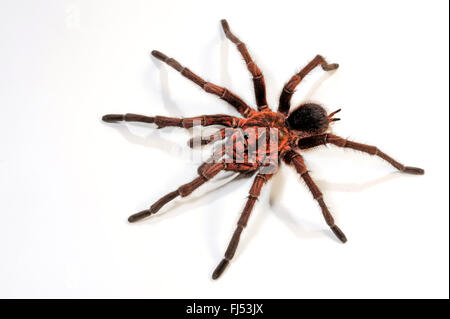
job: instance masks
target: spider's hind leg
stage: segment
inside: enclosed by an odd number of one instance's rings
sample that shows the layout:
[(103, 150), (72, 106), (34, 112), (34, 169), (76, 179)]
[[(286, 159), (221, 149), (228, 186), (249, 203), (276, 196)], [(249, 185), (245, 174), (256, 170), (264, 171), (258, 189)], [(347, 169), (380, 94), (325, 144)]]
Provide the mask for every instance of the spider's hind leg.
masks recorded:
[[(251, 213), (253, 209), (254, 205), (260, 194), (262, 187), (272, 175), (259, 173), (255, 178), (249, 193), (248, 199), (239, 219), (235, 230), (223, 258), (214, 271), (211, 278), (215, 279), (219, 278), (228, 265), (231, 260), (234, 256), (238, 246), (241, 235), (243, 231), (246, 226)], [(248, 169), (247, 172), (251, 172)]]
[(322, 211), (323, 216), (326, 222), (332, 231), (341, 242), (344, 243), (348, 240), (345, 235), (339, 227), (335, 224), (334, 219), (329, 210), (323, 199), (323, 195), (318, 187), (314, 182), (310, 176), (304, 163), (302, 156), (298, 153), (294, 151), (287, 151), (283, 159), (286, 163), (292, 165), (300, 175), (305, 182), (307, 186), (312, 194), (314, 198), (318, 203)]
[(182, 66), (179, 62), (172, 58), (167, 57), (166, 55), (154, 49), (151, 54), (156, 58), (167, 64), (173, 68), (177, 71), (183, 76), (193, 82), (199, 86), (205, 91), (212, 94), (217, 95), (221, 99), (227, 102), (235, 108), (239, 113), (245, 117), (247, 117), (252, 114), (256, 111), (248, 105), (238, 96), (227, 89), (208, 82), (203, 79), (197, 75), (187, 68)]
[(201, 169), (199, 169), (199, 176), (190, 182), (185, 184), (181, 186), (176, 190), (164, 196), (153, 204), (150, 208), (142, 211), (130, 216), (127, 220), (131, 223), (135, 222), (147, 217), (156, 213), (166, 204), (172, 200), (179, 196), (184, 197), (189, 195), (196, 189), (212, 178), (225, 168), (225, 163), (222, 162), (218, 163), (209, 163)]

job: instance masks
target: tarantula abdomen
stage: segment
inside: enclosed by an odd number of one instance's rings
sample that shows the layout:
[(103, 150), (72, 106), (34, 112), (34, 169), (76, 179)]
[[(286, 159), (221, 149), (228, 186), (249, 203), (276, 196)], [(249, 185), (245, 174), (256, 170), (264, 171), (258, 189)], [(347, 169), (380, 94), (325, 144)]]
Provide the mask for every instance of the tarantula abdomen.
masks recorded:
[(319, 134), (325, 132), (327, 129), (329, 124), (329, 120), (326, 112), (324, 108), (318, 104), (312, 103), (307, 103), (301, 105), (290, 114), (286, 121), (290, 128), (296, 130), (306, 132), (312, 134)]

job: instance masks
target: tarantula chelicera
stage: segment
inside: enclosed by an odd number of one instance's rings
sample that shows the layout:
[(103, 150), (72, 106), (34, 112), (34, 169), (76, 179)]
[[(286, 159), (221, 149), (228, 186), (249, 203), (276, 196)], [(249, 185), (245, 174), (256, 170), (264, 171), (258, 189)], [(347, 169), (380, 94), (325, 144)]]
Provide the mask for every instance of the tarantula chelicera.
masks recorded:
[(222, 171), (231, 171), (243, 174), (256, 173), (245, 207), (238, 221), (237, 226), (223, 258), (212, 274), (212, 279), (217, 279), (223, 272), (235, 254), (242, 231), (246, 226), (252, 210), (263, 186), (276, 172), (280, 160), (294, 167), (306, 184), (321, 209), (324, 219), (338, 239), (345, 244), (348, 239), (336, 224), (324, 201), (322, 193), (309, 174), (302, 157), (298, 151), (326, 144), (333, 144), (340, 147), (353, 149), (381, 157), (401, 172), (420, 175), (425, 174), (423, 169), (403, 165), (373, 146), (353, 142), (335, 135), (327, 133), (330, 124), (339, 119), (333, 117), (340, 109), (328, 115), (323, 107), (314, 103), (301, 104), (290, 112), (290, 101), (295, 89), (305, 76), (319, 65), (325, 71), (331, 71), (338, 68), (338, 64), (329, 64), (322, 56), (318, 55), (286, 83), (281, 93), (277, 112), (273, 112), (267, 104), (264, 76), (251, 57), (245, 45), (232, 33), (226, 20), (221, 20), (222, 26), (227, 38), (234, 43), (244, 59), (253, 79), (257, 110), (251, 107), (236, 95), (225, 88), (209, 83), (175, 60), (158, 51), (152, 51), (152, 55), (172, 67), (207, 92), (216, 95), (234, 107), (244, 117), (237, 117), (226, 115), (205, 115), (188, 118), (175, 118), (160, 116), (152, 117), (134, 114), (109, 114), (102, 117), (105, 122), (123, 121), (153, 123), (160, 128), (170, 126), (190, 128), (196, 125), (208, 126), (217, 125), (225, 127), (212, 136), (192, 138), (188, 144), (192, 147), (197, 144), (204, 145), (221, 139), (225, 141), (212, 157), (198, 168), (198, 177), (158, 200), (150, 208), (130, 216), (128, 222), (135, 222), (158, 212), (165, 204), (179, 196), (187, 196), (200, 186)]

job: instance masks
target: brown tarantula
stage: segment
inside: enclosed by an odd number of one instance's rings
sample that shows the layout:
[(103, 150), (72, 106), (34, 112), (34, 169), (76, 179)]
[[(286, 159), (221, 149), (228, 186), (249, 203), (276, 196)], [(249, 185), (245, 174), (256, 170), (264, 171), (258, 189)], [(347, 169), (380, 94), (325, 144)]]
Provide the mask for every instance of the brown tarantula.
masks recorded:
[[(173, 118), (161, 116), (152, 117), (134, 114), (109, 114), (102, 117), (105, 122), (127, 121), (136, 122), (154, 123), (160, 128), (170, 126), (190, 128), (196, 125), (208, 126), (217, 125), (225, 127), (216, 134), (206, 137), (192, 138), (189, 144), (192, 148), (195, 144), (204, 145), (219, 139), (233, 141), (231, 148), (222, 147), (214, 153), (213, 157), (198, 168), (198, 177), (158, 200), (150, 208), (130, 216), (128, 222), (134, 222), (158, 212), (165, 204), (179, 196), (187, 196), (221, 171), (234, 171), (242, 174), (256, 173), (247, 201), (224, 256), (212, 274), (212, 279), (217, 279), (225, 269), (235, 254), (242, 231), (246, 227), (250, 214), (263, 186), (276, 172), (279, 159), (293, 166), (304, 181), (320, 207), (325, 220), (333, 232), (344, 244), (348, 239), (336, 224), (325, 203), (321, 192), (310, 176), (301, 155), (297, 150), (310, 148), (331, 143), (339, 147), (349, 148), (381, 157), (401, 172), (422, 175), (425, 170), (415, 167), (405, 166), (373, 146), (353, 142), (327, 132), (330, 123), (339, 119), (333, 117), (340, 109), (328, 115), (322, 106), (312, 103), (301, 104), (290, 113), (290, 101), (296, 87), (308, 73), (320, 65), (324, 71), (336, 70), (339, 64), (329, 64), (322, 56), (318, 55), (286, 83), (281, 93), (277, 112), (273, 112), (267, 104), (264, 77), (248, 52), (245, 44), (232, 34), (226, 20), (221, 20), (222, 26), (227, 38), (234, 43), (244, 59), (253, 79), (257, 110), (249, 106), (239, 97), (223, 87), (207, 82), (173, 59), (158, 51), (151, 51), (154, 57), (166, 63), (209, 93), (215, 94), (233, 106), (244, 118), (225, 115), (205, 115), (188, 118)], [(267, 147), (256, 147), (263, 140)]]

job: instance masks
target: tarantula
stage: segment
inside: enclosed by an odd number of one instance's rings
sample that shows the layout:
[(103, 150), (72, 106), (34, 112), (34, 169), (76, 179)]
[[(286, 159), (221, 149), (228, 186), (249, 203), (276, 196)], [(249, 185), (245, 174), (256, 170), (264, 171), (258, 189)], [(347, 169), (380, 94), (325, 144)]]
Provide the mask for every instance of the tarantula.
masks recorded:
[[(225, 88), (209, 83), (175, 60), (158, 51), (152, 51), (152, 55), (172, 67), (207, 92), (216, 95), (231, 105), (241, 114), (243, 118), (226, 115), (205, 115), (188, 118), (175, 118), (160, 116), (152, 117), (134, 114), (110, 114), (103, 116), (103, 121), (108, 122), (123, 121), (153, 123), (160, 128), (170, 126), (190, 128), (196, 125), (208, 126), (217, 125), (225, 127), (215, 134), (208, 137), (192, 138), (188, 143), (192, 147), (198, 144), (204, 145), (220, 139), (233, 141), (231, 148), (222, 147), (207, 161), (198, 168), (198, 177), (159, 199), (150, 208), (130, 216), (128, 222), (135, 222), (158, 212), (165, 204), (179, 196), (187, 196), (200, 186), (211, 179), (221, 171), (231, 171), (243, 174), (256, 173), (245, 207), (242, 212), (223, 258), (212, 274), (212, 279), (217, 279), (224, 271), (235, 254), (242, 231), (246, 226), (252, 210), (263, 185), (276, 173), (278, 159), (294, 167), (304, 181), (320, 207), (325, 221), (340, 241), (346, 243), (346, 236), (336, 224), (324, 201), (322, 193), (309, 174), (301, 154), (297, 151), (327, 144), (333, 144), (340, 147), (353, 149), (381, 157), (401, 172), (420, 175), (424, 174), (424, 170), (420, 168), (405, 166), (381, 151), (377, 147), (358, 143), (327, 133), (330, 124), (340, 119), (333, 117), (340, 109), (328, 115), (323, 107), (314, 103), (301, 104), (290, 112), (290, 101), (295, 89), (305, 76), (319, 65), (325, 71), (331, 71), (338, 68), (338, 64), (330, 64), (319, 54), (286, 83), (281, 93), (277, 112), (273, 112), (268, 106), (266, 98), (265, 80), (262, 73), (251, 57), (245, 45), (232, 33), (226, 20), (221, 20), (226, 37), (234, 43), (242, 56), (253, 78), (257, 110), (251, 107), (236, 95)], [(254, 146), (261, 140), (267, 142), (269, 147), (262, 148)], [(226, 153), (232, 154), (226, 158)]]

